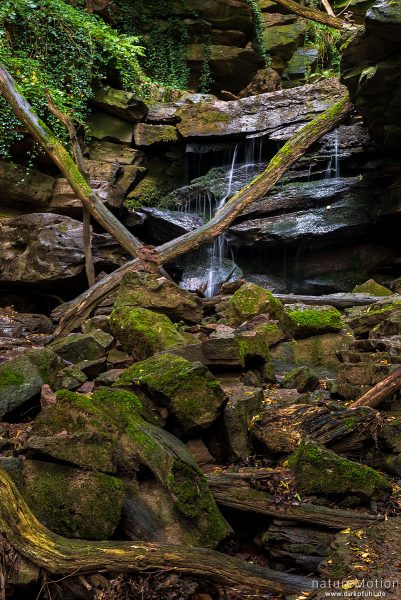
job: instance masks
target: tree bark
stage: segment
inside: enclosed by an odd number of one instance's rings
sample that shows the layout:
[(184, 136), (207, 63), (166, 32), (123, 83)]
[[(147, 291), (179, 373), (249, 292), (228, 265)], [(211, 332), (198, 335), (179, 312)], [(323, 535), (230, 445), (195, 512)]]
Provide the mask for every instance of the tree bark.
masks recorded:
[[(252, 203), (268, 193), (281, 178), (314, 143), (344, 120), (350, 113), (352, 107), (347, 94), (341, 100), (303, 127), (287, 141), (270, 162), (265, 171), (231, 198), (219, 212), (207, 223), (196, 230), (192, 231), (158, 247), (154, 251), (154, 259), (159, 267), (185, 253), (213, 240), (226, 230), (241, 213)], [(63, 316), (55, 333), (55, 337), (59, 338), (68, 334), (86, 318), (96, 306), (116, 288), (125, 274), (140, 269), (141, 263), (137, 260), (127, 263), (105, 278), (71, 303)]]
[(278, 519), (289, 520), (316, 525), (339, 530), (349, 527), (354, 528), (369, 526), (384, 519), (375, 515), (347, 510), (334, 509), (318, 505), (302, 503), (285, 505), (284, 503), (278, 504), (265, 492), (253, 488), (247, 483), (247, 479), (260, 481), (269, 477), (275, 472), (265, 474), (259, 471), (259, 473), (244, 474), (240, 473), (233, 473), (211, 474), (207, 476), (209, 486), (218, 505), (232, 508), (239, 511), (260, 514)]
[(374, 408), (378, 406), (384, 401), (389, 398), (401, 389), (401, 366), (400, 366), (357, 400), (348, 406), (351, 408), (355, 408), (363, 406)]
[(0, 468), (0, 533), (13, 548), (17, 552), (37, 566), (54, 575), (84, 574), (101, 571), (113, 573), (173, 570), (180, 573), (195, 576), (227, 586), (238, 585), (245, 586), (263, 593), (295, 593), (312, 590), (312, 582), (307, 578), (280, 572), (246, 562), (209, 549), (172, 546), (140, 541), (118, 542), (108, 541), (96, 542), (68, 539), (53, 533), (40, 524), (29, 509), (12, 480), (4, 470)]
[(92, 190), (69, 154), (51, 131), (35, 113), (30, 105), (18, 90), (18, 86), (4, 66), (0, 62), (0, 92), (9, 104), (17, 117), (61, 171), (78, 197), (91, 214), (121, 245), (131, 256), (137, 257), (142, 247), (141, 242), (134, 237), (104, 205), (101, 199)]
[(297, 14), (302, 17), (315, 21), (336, 29), (341, 30), (351, 29), (356, 27), (337, 17), (323, 12), (317, 9), (302, 5), (292, 0), (273, 0), (278, 4), (289, 10), (291, 12)]

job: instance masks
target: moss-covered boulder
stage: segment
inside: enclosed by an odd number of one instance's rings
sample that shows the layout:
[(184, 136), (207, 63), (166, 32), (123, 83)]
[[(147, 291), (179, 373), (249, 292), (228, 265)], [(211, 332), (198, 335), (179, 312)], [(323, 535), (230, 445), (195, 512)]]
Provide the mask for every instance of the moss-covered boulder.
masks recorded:
[(164, 277), (151, 273), (140, 272), (127, 274), (123, 279), (118, 290), (114, 306), (116, 309), (124, 306), (135, 307), (139, 307), (162, 313), (169, 317), (170, 319), (178, 321), (182, 320), (192, 323), (199, 322), (202, 318), (202, 310), (200, 298), (196, 295), (178, 287), (176, 284)]
[(346, 322), (356, 335), (370, 333), (375, 326), (382, 323), (388, 319), (396, 316), (401, 315), (401, 301), (400, 296), (395, 296), (390, 298), (385, 298), (368, 306), (354, 307), (346, 310)]
[(369, 294), (373, 296), (390, 296), (392, 293), (392, 291), (384, 286), (378, 283), (374, 279), (370, 279), (362, 284), (358, 285), (353, 289), (353, 293)]
[(83, 334), (77, 333), (51, 343), (49, 347), (54, 352), (66, 360), (73, 363), (77, 363), (84, 360), (95, 360), (105, 356), (113, 341), (113, 337), (100, 329), (93, 330)]
[(112, 331), (116, 338), (120, 343), (123, 349), (137, 360), (143, 360), (149, 357), (155, 353), (185, 345), (193, 342), (193, 338), (189, 334), (181, 333), (173, 323), (167, 316), (145, 309), (137, 307), (133, 308), (129, 306), (122, 306), (114, 309), (110, 317), (110, 324)]
[(264, 288), (252, 283), (246, 283), (239, 288), (231, 297), (228, 301), (226, 309), (226, 317), (229, 324), (235, 326), (240, 325), (258, 315), (262, 314), (269, 315), (270, 319), (274, 320), (279, 322), (280, 326), (286, 329), (289, 324), (289, 320), (286, 316), (282, 303), (274, 297), (272, 293)]
[(211, 425), (220, 414), (226, 398), (218, 382), (204, 365), (199, 362), (191, 362), (181, 357), (166, 353), (151, 357), (147, 360), (137, 363), (128, 368), (114, 386), (122, 386), (132, 385), (137, 389), (145, 391), (156, 402), (167, 407), (171, 415), (183, 431), (188, 434)]
[(54, 375), (62, 366), (62, 362), (56, 354), (50, 349), (40, 349), (27, 352), (1, 365), (0, 366), (0, 418), (31, 400), (39, 393), (43, 384), (49, 383)]
[(278, 373), (285, 373), (294, 368), (302, 366), (310, 366), (318, 376), (331, 378), (335, 377), (341, 365), (341, 363), (336, 352), (348, 350), (354, 338), (349, 332), (342, 332), (337, 334), (331, 333), (320, 335), (312, 336), (308, 338), (281, 342), (270, 349), (272, 358), (275, 368)]
[(319, 386), (319, 380), (315, 373), (308, 367), (300, 367), (291, 371), (285, 375), (282, 381), (282, 386), (287, 389), (295, 389), (301, 393), (308, 392), (316, 390)]
[(294, 336), (299, 338), (304, 337), (308, 337), (314, 335), (319, 335), (330, 332), (339, 332), (343, 327), (342, 317), (340, 312), (335, 308), (331, 306), (313, 306), (302, 304), (290, 304), (285, 306), (285, 310), (293, 325)]
[(120, 479), (111, 476), (103, 473), (87, 471), (58, 464), (40, 461), (24, 460), (21, 464), (21, 469), (17, 482), (23, 495), (34, 514), (44, 525), (54, 532), (66, 537), (97, 540), (107, 539), (112, 536), (120, 520), (124, 497), (124, 486)]
[(309, 440), (304, 440), (293, 454), (288, 458), (288, 465), (295, 473), (299, 489), (307, 494), (330, 495), (351, 495), (359, 497), (364, 500), (375, 499), (384, 499), (390, 494), (392, 489), (388, 480), (380, 473), (369, 467), (354, 462), (340, 456), (316, 442)]
[(168, 542), (214, 547), (228, 534), (229, 528), (220, 514), (209, 490), (206, 479), (194, 462), (185, 445), (172, 435), (144, 419), (142, 415), (148, 414), (138, 397), (133, 393), (119, 389), (98, 388), (91, 394), (84, 395), (68, 391), (58, 391), (57, 402), (42, 411), (35, 421), (26, 444), (26, 454), (39, 453), (80, 467), (118, 475), (126, 480), (136, 482), (141, 474), (146, 473), (146, 483), (140, 483), (140, 487), (151, 485), (154, 493), (166, 498), (175, 517), (185, 524), (186, 538), (171, 538), (169, 521), (161, 523), (159, 535)]

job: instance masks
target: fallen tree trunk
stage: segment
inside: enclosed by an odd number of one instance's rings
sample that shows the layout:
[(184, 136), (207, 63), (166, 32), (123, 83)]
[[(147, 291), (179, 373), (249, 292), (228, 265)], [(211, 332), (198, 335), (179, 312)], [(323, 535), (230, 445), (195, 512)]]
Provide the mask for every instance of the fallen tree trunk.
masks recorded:
[(334, 307), (343, 308), (358, 306), (366, 306), (383, 300), (383, 297), (354, 293), (338, 293), (319, 296), (300, 295), (292, 294), (274, 294), (275, 297), (281, 300), (284, 304), (301, 303), (311, 305), (329, 305)]
[[(207, 476), (209, 486), (218, 505), (228, 507), (239, 511), (265, 515), (276, 519), (291, 520), (340, 530), (349, 527), (353, 528), (364, 527), (374, 524), (384, 519), (382, 517), (354, 511), (335, 509), (313, 504), (304, 504), (300, 503), (287, 505), (283, 503), (278, 504), (266, 493), (253, 488), (246, 481), (250, 477), (240, 473), (225, 473), (221, 474), (211, 474)], [(271, 475), (262, 473), (258, 477), (255, 473), (251, 473), (250, 478), (254, 480), (265, 479)]]
[[(56, 107), (49, 92), (47, 92), (48, 106), (52, 113), (58, 118), (68, 131), (71, 143), (71, 148), (76, 165), (82, 176), (90, 187), (90, 176), (85, 166), (85, 162), (75, 127), (71, 119)], [(96, 276), (94, 267), (91, 243), (91, 236), (90, 213), (87, 207), (83, 206), (83, 243), (85, 258), (85, 269), (89, 287), (95, 283)]]
[(104, 205), (102, 200), (90, 187), (70, 155), (42, 120), (37, 116), (28, 102), (21, 94), (16, 83), (3, 65), (0, 62), (0, 93), (9, 104), (17, 117), (61, 171), (80, 200), (102, 227), (111, 234), (130, 255), (136, 257), (141, 253), (142, 243), (134, 237)]
[(159, 571), (168, 570), (198, 577), (227, 586), (240, 585), (266, 593), (295, 593), (312, 589), (312, 581), (304, 577), (283, 573), (249, 563), (209, 549), (172, 546), (140, 541), (118, 542), (109, 541), (95, 542), (64, 538), (49, 531), (35, 518), (7, 473), (0, 468), (0, 533), (15, 551), (38, 567), (54, 575), (84, 574), (101, 571), (110, 573)]
[(349, 408), (357, 408), (362, 406), (374, 408), (378, 406), (384, 401), (389, 398), (401, 389), (401, 365), (356, 401), (349, 405)]
[[(344, 120), (350, 113), (352, 107), (347, 94), (341, 100), (303, 127), (289, 139), (269, 163), (265, 171), (231, 198), (219, 212), (206, 224), (198, 228), (156, 248), (154, 252), (154, 260), (159, 267), (185, 253), (198, 248), (205, 243), (209, 243), (225, 231), (242, 212), (252, 203), (268, 193), (281, 178), (314, 143)], [(71, 303), (60, 322), (55, 334), (56, 338), (65, 336), (80, 324), (102, 300), (110, 294), (117, 286), (125, 274), (140, 269), (140, 261), (132, 261), (124, 265), (94, 286)]]
[(338, 17), (327, 14), (315, 8), (309, 6), (305, 6), (293, 0), (274, 0), (274, 2), (282, 6), (291, 12), (303, 17), (323, 24), (336, 29), (341, 30), (351, 29), (352, 26)]

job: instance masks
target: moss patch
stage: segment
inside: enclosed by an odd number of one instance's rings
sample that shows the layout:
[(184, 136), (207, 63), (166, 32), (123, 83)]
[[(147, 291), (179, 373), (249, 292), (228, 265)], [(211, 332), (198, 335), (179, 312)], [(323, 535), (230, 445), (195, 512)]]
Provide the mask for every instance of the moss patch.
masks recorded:
[(340, 331), (343, 327), (343, 323), (341, 314), (336, 308), (329, 306), (322, 306), (314, 307), (306, 305), (287, 305), (285, 309), (294, 326), (294, 337), (307, 337), (313, 335), (319, 335), (324, 333)]
[(21, 490), (28, 504), (37, 518), (50, 529), (56, 533), (71, 538), (98, 540), (107, 539), (114, 533), (120, 519), (124, 495), (124, 485), (119, 479), (102, 473), (90, 472), (52, 463), (26, 460), (22, 462)]

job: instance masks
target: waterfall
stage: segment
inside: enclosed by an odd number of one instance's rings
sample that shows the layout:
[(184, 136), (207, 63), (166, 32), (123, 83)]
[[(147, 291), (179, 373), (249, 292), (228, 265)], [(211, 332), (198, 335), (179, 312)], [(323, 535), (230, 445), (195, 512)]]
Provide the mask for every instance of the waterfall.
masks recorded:
[(331, 179), (340, 177), (339, 158), (339, 131), (337, 127), (333, 133), (333, 150), (329, 159), (328, 164), (325, 175), (325, 179)]
[[(204, 293), (206, 297), (211, 297), (217, 293), (218, 281), (216, 281), (216, 271), (222, 263), (228, 249), (228, 245), (224, 233), (215, 239), (212, 245), (208, 247), (208, 255), (207, 286)], [(227, 193), (217, 202), (214, 214), (216, 214), (225, 204), (231, 195), (233, 179), (238, 153), (239, 146), (237, 143), (234, 148), (233, 157), (231, 162), (231, 166), (228, 177)]]
[[(227, 169), (224, 185), (225, 189), (217, 195), (207, 192), (200, 192), (198, 197), (178, 209), (185, 212), (195, 212), (203, 217), (208, 222), (226, 203), (233, 195), (248, 183), (259, 173), (263, 163), (263, 137), (252, 137), (242, 142), (238, 142), (229, 153), (225, 152), (221, 162)], [(236, 268), (233, 258), (233, 254), (227, 242), (226, 236), (223, 234), (214, 240), (213, 244), (205, 246), (198, 251), (190, 253), (186, 258), (184, 266), (184, 274), (181, 286), (188, 289), (194, 289), (195, 284), (200, 283), (206, 297), (211, 297), (217, 293), (222, 283), (233, 275)], [(199, 273), (202, 269), (203, 274), (201, 283)], [(196, 161), (194, 166), (198, 169), (200, 164)], [(200, 154), (204, 154), (203, 149), (199, 149)]]

